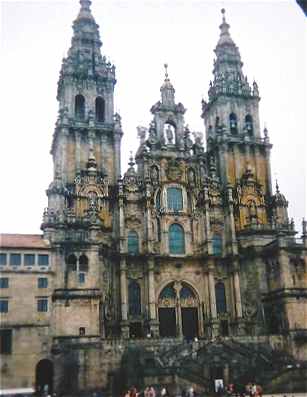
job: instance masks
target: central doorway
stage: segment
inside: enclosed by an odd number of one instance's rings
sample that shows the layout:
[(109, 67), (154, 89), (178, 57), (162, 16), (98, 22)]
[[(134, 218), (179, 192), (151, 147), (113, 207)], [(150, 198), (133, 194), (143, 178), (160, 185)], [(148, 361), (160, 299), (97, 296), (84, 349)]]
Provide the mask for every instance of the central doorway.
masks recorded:
[(159, 296), (159, 306), (158, 310), (159, 316), (159, 323), (160, 337), (183, 337), (189, 340), (199, 336), (199, 318), (198, 314), (199, 310), (199, 302), (193, 290), (188, 284), (179, 282), (172, 282), (165, 287), (161, 292)]

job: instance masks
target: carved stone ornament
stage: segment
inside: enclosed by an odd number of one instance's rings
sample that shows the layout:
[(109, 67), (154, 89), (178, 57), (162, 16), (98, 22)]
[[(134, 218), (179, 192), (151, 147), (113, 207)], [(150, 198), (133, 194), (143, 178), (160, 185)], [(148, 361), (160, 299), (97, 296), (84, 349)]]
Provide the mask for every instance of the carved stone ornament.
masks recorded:
[(167, 166), (166, 172), (168, 179), (172, 181), (179, 181), (182, 179), (183, 173), (182, 165), (178, 161), (174, 160), (170, 160), (168, 163), (168, 168)]

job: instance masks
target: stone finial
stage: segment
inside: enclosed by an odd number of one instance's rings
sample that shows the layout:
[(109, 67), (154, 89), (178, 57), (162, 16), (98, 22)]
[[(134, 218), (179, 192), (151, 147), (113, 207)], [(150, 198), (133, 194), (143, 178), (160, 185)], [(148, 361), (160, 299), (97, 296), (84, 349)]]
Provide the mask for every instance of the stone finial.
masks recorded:
[(133, 152), (131, 150), (130, 152), (129, 163), (127, 164), (131, 167), (133, 167), (135, 164), (133, 156)]
[(165, 80), (168, 80), (168, 69), (167, 71), (168, 67), (168, 64), (166, 63), (164, 64), (165, 72)]
[(86, 10), (90, 10), (91, 2), (90, 0), (80, 0), (81, 9)]

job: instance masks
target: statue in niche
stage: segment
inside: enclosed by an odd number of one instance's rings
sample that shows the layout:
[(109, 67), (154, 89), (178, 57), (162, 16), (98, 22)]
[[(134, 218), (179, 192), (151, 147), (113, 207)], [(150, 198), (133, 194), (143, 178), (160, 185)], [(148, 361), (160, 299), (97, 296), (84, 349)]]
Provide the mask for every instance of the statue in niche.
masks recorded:
[(193, 169), (191, 167), (188, 172), (188, 180), (190, 185), (195, 185), (195, 173)]
[(151, 169), (151, 178), (152, 182), (156, 183), (157, 181), (158, 183), (159, 177), (159, 172), (156, 166), (153, 166)]
[(165, 133), (167, 139), (167, 143), (170, 144), (174, 143), (173, 142), (174, 137), (173, 128), (175, 128), (170, 125), (171, 124), (166, 124)]

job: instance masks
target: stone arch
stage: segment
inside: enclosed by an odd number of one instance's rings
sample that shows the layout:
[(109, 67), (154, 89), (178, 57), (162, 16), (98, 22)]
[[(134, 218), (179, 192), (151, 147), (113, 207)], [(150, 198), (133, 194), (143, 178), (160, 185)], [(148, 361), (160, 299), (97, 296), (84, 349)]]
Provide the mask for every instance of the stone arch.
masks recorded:
[(200, 333), (200, 319), (201, 309), (199, 295), (196, 288), (190, 284), (191, 283), (184, 280), (180, 281), (175, 281), (167, 280), (160, 288), (158, 296), (158, 307), (159, 323), (160, 337), (180, 337), (182, 336), (188, 339), (196, 338)]
[(54, 369), (52, 361), (48, 359), (41, 359), (37, 364), (35, 370), (35, 387), (37, 392), (42, 394), (46, 393), (51, 395), (53, 391), (53, 385)]

